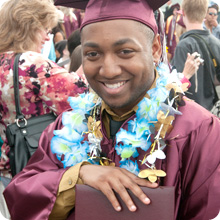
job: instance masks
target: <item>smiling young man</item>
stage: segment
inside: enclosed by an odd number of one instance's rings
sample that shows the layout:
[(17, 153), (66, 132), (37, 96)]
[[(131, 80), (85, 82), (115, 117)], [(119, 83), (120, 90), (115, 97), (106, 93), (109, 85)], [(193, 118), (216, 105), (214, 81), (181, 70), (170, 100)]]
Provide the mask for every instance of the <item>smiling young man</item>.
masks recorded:
[[(82, 51), (84, 72), (91, 87), (96, 93), (92, 92), (69, 100), (72, 110), (64, 112), (58, 119), (45, 130), (40, 140), (38, 149), (22, 172), (18, 174), (6, 189), (4, 195), (13, 220), (20, 219), (66, 219), (69, 213), (73, 210), (75, 203), (75, 184), (86, 184), (103, 192), (111, 203), (115, 211), (121, 211), (121, 207), (113, 191), (117, 192), (132, 213), (137, 210), (126, 189), (130, 189), (147, 206), (151, 201), (143, 192), (139, 186), (154, 188), (160, 186), (175, 186), (175, 219), (185, 219), (189, 220), (214, 218), (219, 213), (220, 195), (219, 185), (220, 171), (219, 162), (220, 120), (192, 101), (183, 99), (181, 94), (186, 86), (180, 83), (179, 74), (169, 72), (169, 68), (159, 63), (161, 50), (156, 23), (153, 12), (165, 2), (140, 0), (90, 0), (87, 6), (83, 23), (81, 27)], [(78, 7), (77, 2), (72, 1), (72, 7)]]
[[(133, 108), (145, 95), (155, 80), (154, 68), (153, 61), (158, 62), (160, 58), (161, 50), (158, 36), (154, 38), (153, 31), (145, 26), (133, 20), (122, 19), (120, 20), (113, 20), (94, 23), (83, 28), (82, 33), (83, 59), (84, 69), (91, 86), (97, 94), (101, 94), (102, 98), (105, 102), (116, 114), (120, 116)], [(147, 58), (150, 62), (144, 62)]]

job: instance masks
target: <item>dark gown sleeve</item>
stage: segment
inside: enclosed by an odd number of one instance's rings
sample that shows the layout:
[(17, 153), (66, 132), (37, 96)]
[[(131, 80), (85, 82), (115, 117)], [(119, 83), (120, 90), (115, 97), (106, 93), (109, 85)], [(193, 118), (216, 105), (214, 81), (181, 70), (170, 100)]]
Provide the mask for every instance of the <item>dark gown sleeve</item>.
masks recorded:
[(183, 189), (181, 206), (179, 215), (182, 216), (180, 219), (194, 220), (198, 219), (214, 219), (220, 211), (220, 123), (216, 118), (212, 117), (208, 120), (205, 120), (200, 127), (192, 133), (192, 134), (189, 146), (183, 151), (183, 165), (182, 169), (184, 174), (182, 183)]
[(205, 220), (214, 219), (218, 214), (220, 210), (220, 120), (206, 110), (195, 103), (191, 101), (187, 103), (187, 108), (181, 109), (183, 115), (181, 120), (177, 120), (174, 125), (175, 129), (174, 133), (170, 137), (167, 162), (167, 177), (165, 180), (165, 185), (174, 185), (176, 189), (176, 219), (181, 220)]
[(53, 207), (55, 201), (60, 180), (63, 174), (67, 170), (62, 167), (62, 163), (59, 162), (54, 154), (53, 155), (50, 149), (50, 141), (53, 136), (53, 131), (61, 128), (61, 119), (62, 115), (60, 115), (55, 122), (49, 125), (42, 134), (39, 142), (39, 146), (37, 150), (31, 158), (28, 163), (26, 167), (18, 174), (14, 177), (3, 193), (12, 218), (14, 220), (28, 220), (47, 219)]

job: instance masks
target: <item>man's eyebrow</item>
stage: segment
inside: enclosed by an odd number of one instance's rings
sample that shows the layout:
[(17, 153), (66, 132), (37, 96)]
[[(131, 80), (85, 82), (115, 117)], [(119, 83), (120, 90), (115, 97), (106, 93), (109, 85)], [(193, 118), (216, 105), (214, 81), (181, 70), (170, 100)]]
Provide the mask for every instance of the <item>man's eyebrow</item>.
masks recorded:
[(91, 42), (88, 42), (83, 45), (85, 47), (98, 48), (99, 48), (99, 45), (95, 43)]
[(135, 43), (132, 39), (128, 38), (123, 39), (119, 40), (112, 45), (116, 47), (119, 46), (120, 46), (127, 43)]
[[(123, 38), (125, 39), (121, 39), (117, 41), (114, 43), (113, 44), (114, 47), (120, 46), (127, 43), (135, 43), (135, 41), (129, 38)], [(84, 47), (99, 48), (99, 45), (96, 43), (92, 42), (88, 42), (83, 45)]]

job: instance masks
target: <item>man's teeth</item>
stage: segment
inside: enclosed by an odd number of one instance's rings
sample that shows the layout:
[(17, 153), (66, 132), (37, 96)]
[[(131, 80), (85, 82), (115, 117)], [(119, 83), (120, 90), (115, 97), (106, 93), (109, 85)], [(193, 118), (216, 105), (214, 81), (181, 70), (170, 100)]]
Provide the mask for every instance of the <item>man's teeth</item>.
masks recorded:
[(115, 89), (120, 87), (126, 83), (124, 82), (119, 82), (121, 83), (111, 84), (106, 84), (105, 82), (105, 86), (111, 89)]

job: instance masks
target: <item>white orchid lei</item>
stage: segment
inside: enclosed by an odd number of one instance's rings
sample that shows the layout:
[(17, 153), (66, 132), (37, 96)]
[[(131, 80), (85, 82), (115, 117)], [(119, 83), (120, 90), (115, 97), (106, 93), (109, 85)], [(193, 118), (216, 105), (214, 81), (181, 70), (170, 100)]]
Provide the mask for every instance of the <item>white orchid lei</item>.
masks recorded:
[[(171, 129), (175, 114), (182, 115), (177, 109), (173, 107), (174, 103), (181, 95), (177, 93), (183, 93), (185, 89), (179, 79), (179, 74), (175, 70), (171, 73), (166, 65), (162, 64), (156, 68), (160, 76), (156, 82), (156, 87), (147, 92), (150, 98), (144, 98), (138, 105), (138, 109), (136, 113), (136, 117), (132, 120), (128, 121), (128, 131), (122, 128), (117, 132), (115, 149), (117, 154), (121, 157), (120, 166), (143, 178), (148, 178), (151, 182), (155, 182), (158, 176), (164, 176), (167, 174), (164, 171), (155, 169), (155, 165), (156, 159), (165, 159), (166, 157), (163, 150), (166, 145), (163, 139), (167, 131)], [(76, 97), (71, 97), (67, 98), (73, 111), (63, 112), (62, 119), (63, 129), (54, 131), (54, 136), (51, 141), (51, 150), (63, 164), (64, 168), (72, 166), (83, 161), (87, 161), (93, 164), (103, 164), (100, 156), (102, 135), (100, 129), (100, 120), (96, 118), (100, 113), (101, 99), (95, 100), (95, 94), (91, 93), (87, 93)], [(140, 172), (137, 161), (133, 162), (130, 158), (136, 158), (139, 156), (137, 149), (140, 148), (146, 152), (151, 146), (150, 154), (144, 156), (141, 161), (141, 164), (145, 164), (148, 168)], [(154, 141), (151, 141), (152, 134), (154, 137)]]

